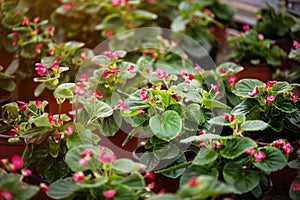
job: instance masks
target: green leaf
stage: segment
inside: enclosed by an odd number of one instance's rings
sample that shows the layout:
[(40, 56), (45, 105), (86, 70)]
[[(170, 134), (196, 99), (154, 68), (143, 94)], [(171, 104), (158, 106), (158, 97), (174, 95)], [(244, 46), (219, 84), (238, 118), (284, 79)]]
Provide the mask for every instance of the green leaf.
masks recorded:
[(145, 183), (143, 178), (140, 173), (135, 173), (131, 175), (126, 177), (126, 178), (119, 181), (118, 180), (118, 184), (122, 184), (127, 186), (133, 189), (141, 189), (145, 187)]
[(47, 194), (50, 198), (57, 199), (62, 199), (66, 198), (70, 196), (81, 189), (81, 187), (75, 183), (71, 177), (67, 177), (69, 178), (58, 180), (50, 185)]
[(135, 116), (136, 115), (139, 113), (136, 111), (140, 110), (144, 110), (142, 109), (148, 108), (150, 107), (149, 103), (147, 101), (141, 100), (140, 95), (140, 90), (138, 90), (132, 94), (124, 101), (125, 105), (129, 107), (130, 109), (131, 114), (132, 112), (136, 112)]
[(262, 82), (256, 79), (243, 79), (239, 81), (235, 84), (233, 91), (233, 93), (240, 97), (249, 97), (249, 93), (251, 93), (257, 85), (258, 88), (266, 87), (265, 83)]
[(106, 103), (97, 99), (93, 102), (86, 102), (85, 106), (84, 104), (84, 109), (85, 109), (88, 115), (89, 122), (91, 122), (95, 120), (96, 119), (108, 117), (112, 115), (113, 113), (113, 109)]
[(225, 121), (223, 116), (218, 116), (213, 118), (209, 120), (208, 119), (208, 123), (215, 125), (224, 126), (229, 126), (233, 124), (233, 122), (227, 121)]
[(276, 148), (272, 147), (266, 147), (259, 149), (262, 150), (266, 155), (266, 157), (260, 162), (255, 161), (254, 165), (260, 169), (268, 173), (269, 173), (283, 169), (288, 163), (286, 158), (280, 150)]
[(181, 179), (180, 180), (180, 187), (187, 183), (191, 180), (192, 177), (196, 176), (205, 175), (209, 175), (215, 177), (216, 181), (217, 180), (219, 175), (219, 171), (215, 168), (208, 166), (198, 165), (200, 166), (193, 165), (191, 165), (187, 167), (182, 175)]
[(162, 194), (164, 195), (160, 195), (152, 196), (149, 198), (147, 199), (150, 200), (181, 200), (180, 198), (173, 194)]
[(148, 170), (153, 170), (158, 166), (159, 162), (159, 161), (154, 155), (152, 152), (146, 152), (144, 153), (143, 153), (140, 159), (140, 163), (145, 165), (146, 166)]
[(218, 157), (218, 156), (217, 152), (211, 149), (206, 148), (202, 147), (199, 151), (197, 155), (193, 161), (192, 163), (195, 165), (208, 165), (214, 162)]
[(180, 151), (177, 147), (177, 146), (171, 143), (168, 143), (168, 144), (161, 146), (161, 145), (153, 147), (153, 152), (157, 159), (161, 160), (166, 159), (171, 159), (177, 157), (179, 155)]
[(296, 111), (297, 111), (297, 109), (296, 105), (293, 101), (289, 100), (282, 99), (284, 100), (280, 101), (276, 101), (274, 105), (277, 109), (285, 113), (292, 113)]
[(105, 117), (101, 122), (100, 126), (99, 126), (101, 134), (105, 136), (113, 136), (117, 133), (121, 126), (122, 120), (122, 119), (120, 115), (117, 111), (113, 111), (113, 115), (109, 116), (110, 117)]
[[(65, 159), (65, 161), (68, 165), (72, 171), (82, 171), (91, 170), (95, 168), (99, 168), (101, 167), (101, 163), (99, 159), (98, 158), (101, 154), (103, 152), (101, 152), (99, 147), (93, 145), (85, 144), (87, 145), (82, 145), (74, 147), (67, 152)], [(85, 165), (81, 165), (77, 162), (82, 158), (80, 158), (80, 154), (86, 149), (90, 149), (94, 154), (94, 155), (89, 162)]]
[(183, 17), (179, 15), (180, 16), (178, 16), (172, 21), (171, 28), (172, 31), (179, 32), (184, 31), (186, 28), (186, 26), (188, 22), (188, 20), (183, 18)]
[(198, 182), (200, 183), (193, 187), (192, 187), (188, 184), (183, 185), (179, 190), (178, 194), (181, 198), (182, 199), (190, 198), (195, 199), (207, 199), (210, 197), (214, 197), (223, 194), (229, 194), (237, 192), (235, 188), (230, 185), (228, 185), (223, 182), (216, 180), (215, 177), (206, 175), (202, 175), (198, 177), (197, 178)]
[(223, 103), (219, 101), (208, 99), (204, 99), (202, 100), (202, 104), (203, 104), (205, 108), (209, 109), (214, 108), (219, 108), (230, 109), (230, 107)]
[(185, 83), (182, 83), (178, 84), (178, 90), (179, 90), (178, 92), (182, 93), (187, 100), (187, 101), (191, 101), (197, 103), (202, 103), (202, 97), (198, 90), (192, 85), (190, 84)]
[(82, 188), (98, 188), (102, 186), (108, 182), (108, 178), (103, 176), (102, 177), (94, 179), (90, 181), (77, 182), (76, 184)]
[(198, 142), (208, 140), (220, 139), (223, 138), (219, 135), (208, 133), (209, 134), (204, 134), (197, 136), (192, 136), (185, 139), (181, 140), (181, 143), (185, 143)]
[(240, 192), (237, 193), (245, 193), (250, 191), (256, 187), (259, 184), (260, 180), (260, 175), (258, 171), (254, 171), (250, 169), (242, 169), (242, 166), (236, 163), (228, 162), (230, 163), (225, 164), (223, 171), (223, 176), (226, 182), (232, 185)]
[(280, 93), (284, 93), (288, 92), (292, 90), (292, 88), (288, 82), (276, 82), (276, 84), (271, 87), (271, 92)]
[(54, 90), (53, 94), (55, 98), (70, 99), (72, 99), (74, 95), (73, 96), (73, 91), (72, 91), (75, 86), (75, 84), (73, 83), (64, 83), (62, 84), (61, 84)]
[(137, 9), (133, 11), (132, 10), (132, 14), (136, 16), (135, 17), (139, 19), (152, 20), (157, 19), (158, 16), (154, 13), (144, 10), (141, 10)]
[(112, 164), (112, 168), (120, 173), (125, 173), (123, 174), (135, 172), (139, 170), (140, 168), (140, 164), (132, 161), (132, 160), (127, 159), (123, 158), (115, 160)]
[(182, 129), (182, 121), (180, 115), (176, 112), (171, 110), (167, 110), (160, 116), (154, 116), (150, 118), (149, 123), (151, 129), (156, 136), (161, 139), (168, 141), (170, 141), (178, 136)]
[(43, 113), (43, 114), (37, 117), (33, 117), (29, 119), (29, 120), (30, 123), (34, 123), (36, 127), (50, 127), (52, 126), (49, 121), (48, 116), (48, 114), (47, 113)]
[(204, 123), (206, 119), (205, 118), (205, 114), (201, 108), (199, 104), (191, 104), (184, 108), (188, 108), (186, 109), (187, 115), (187, 117), (188, 119), (193, 121), (197, 123), (198, 124)]
[(258, 145), (252, 139), (245, 137), (235, 137), (228, 140), (227, 141), (225, 147), (220, 150), (220, 154), (224, 157), (228, 159), (232, 159), (236, 158), (242, 154), (246, 152), (245, 151), (255, 147)]
[(150, 90), (150, 91), (154, 96), (156, 95), (160, 95), (162, 98), (162, 104), (164, 107), (168, 107), (169, 105), (176, 104), (177, 102), (168, 91), (160, 90)]
[(241, 125), (241, 130), (242, 132), (247, 131), (261, 131), (265, 129), (269, 126), (268, 123), (265, 122), (261, 120), (248, 120), (244, 122)]
[[(244, 70), (244, 67), (241, 66), (233, 62), (225, 62), (221, 64), (217, 67), (217, 69), (215, 70), (220, 71), (220, 68), (222, 68), (226, 70), (228, 72), (230, 72), (230, 69), (233, 69), (234, 70), (233, 74), (235, 74), (239, 72)], [(226, 74), (221, 74), (221, 76), (224, 75), (228, 75)]]

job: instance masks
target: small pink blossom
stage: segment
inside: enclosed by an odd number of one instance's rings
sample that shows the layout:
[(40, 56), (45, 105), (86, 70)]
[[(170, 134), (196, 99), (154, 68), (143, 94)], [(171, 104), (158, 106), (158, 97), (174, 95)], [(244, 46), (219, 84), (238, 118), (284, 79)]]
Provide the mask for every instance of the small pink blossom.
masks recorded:
[(216, 145), (216, 148), (220, 148), (221, 146), (221, 144), (218, 140), (215, 145)]
[(244, 153), (252, 155), (255, 153), (255, 149), (253, 148), (250, 149), (245, 151), (247, 152)]
[(55, 52), (53, 48), (49, 49), (49, 55), (54, 55)]
[(52, 65), (51, 68), (52, 70), (56, 72), (57, 71), (59, 70), (60, 66), (60, 64), (59, 63), (55, 61)]
[(81, 158), (89, 157), (93, 157), (94, 155), (93, 151), (91, 149), (87, 148), (88, 149), (83, 150), (81, 154), (80, 155)]
[(124, 101), (120, 100), (118, 100), (118, 103), (120, 107), (120, 109), (124, 111), (129, 110), (129, 107), (125, 105)]
[(205, 145), (205, 143), (204, 142), (200, 142), (199, 145), (201, 147)]
[(48, 70), (46, 66), (40, 63), (36, 63), (35, 65), (37, 66), (35, 69), (37, 72), (39, 76), (46, 76), (48, 74)]
[(248, 94), (250, 97), (253, 97), (259, 94), (259, 88), (256, 86), (253, 90), (253, 91)]
[(263, 152), (262, 151), (254, 153), (254, 156), (257, 162), (262, 162), (263, 160), (264, 158), (265, 160), (266, 154)]
[(212, 14), (211, 10), (206, 8), (204, 9), (204, 13), (208, 15)]
[(58, 121), (54, 118), (53, 114), (48, 113), (50, 114), (48, 114), (48, 119), (51, 125), (52, 124), (56, 124), (57, 122)]
[(265, 39), (264, 38), (264, 35), (262, 34), (258, 34), (258, 38), (261, 40)]
[(277, 96), (270, 95), (272, 96), (267, 96), (266, 99), (267, 102), (270, 103), (274, 101), (276, 97)]
[(224, 117), (223, 117), (225, 121), (233, 122), (235, 120), (235, 116), (232, 114), (228, 113), (224, 113)]
[(21, 172), (23, 176), (31, 176), (32, 175), (32, 171), (31, 170), (26, 168), (27, 169), (22, 169)]
[(139, 114), (145, 114), (145, 111), (140, 109), (138, 111)]
[(299, 191), (300, 189), (300, 183), (298, 182), (294, 182), (292, 187), (293, 191)]
[(80, 75), (80, 80), (81, 82), (85, 82), (88, 81), (88, 74), (85, 73)]
[(188, 74), (188, 79), (190, 80), (194, 80), (194, 78), (195, 78), (193, 74)]
[(188, 59), (188, 55), (185, 53), (182, 54), (182, 59), (184, 59), (184, 60)]
[(111, 0), (111, 2), (113, 6), (117, 6), (121, 5), (122, 1), (120, 0)]
[(18, 104), (22, 104), (19, 106), (19, 109), (23, 112), (25, 112), (27, 108), (28, 104), (22, 101), (17, 101)]
[(28, 25), (30, 23), (30, 19), (26, 16), (23, 16), (23, 19), (22, 26)]
[(71, 126), (68, 126), (66, 131), (64, 132), (68, 135), (71, 135), (73, 132), (73, 126), (69, 125)]
[(235, 82), (237, 78), (237, 77), (233, 75), (228, 77), (228, 81), (231, 86), (234, 86)]
[(78, 162), (79, 165), (83, 166), (88, 164), (88, 160), (84, 158), (82, 160), (81, 158)]
[(296, 103), (299, 97), (297, 95), (293, 95), (292, 98), (293, 102)]
[(188, 181), (189, 186), (194, 187), (198, 185), (199, 183), (197, 176), (193, 176), (189, 182)]
[(148, 3), (153, 3), (157, 0), (147, 0)]
[(141, 100), (145, 100), (149, 98), (148, 97), (147, 90), (146, 89), (142, 89), (140, 92), (140, 96)]
[(146, 173), (146, 177), (152, 180), (154, 180), (155, 175), (153, 171), (149, 171), (147, 172)]
[(157, 75), (159, 79), (163, 79), (168, 80), (169, 76), (168, 75), (165, 71), (158, 69), (156, 70), (157, 74)]
[(23, 165), (23, 161), (21, 157), (18, 155), (14, 155), (12, 158), (12, 163), (15, 169), (18, 170), (16, 169), (21, 169)]
[(294, 48), (296, 48), (296, 49), (300, 47), (300, 43), (298, 41), (294, 40), (293, 43)]
[(13, 46), (17, 46), (17, 40), (13, 40), (12, 44)]
[(217, 93), (219, 90), (219, 86), (215, 84), (211, 84), (212, 89), (216, 91)]
[(84, 180), (85, 178), (85, 176), (83, 172), (79, 171), (80, 172), (75, 172), (73, 175), (73, 179), (75, 182), (79, 182)]
[(111, 38), (113, 36), (113, 32), (114, 31), (110, 30), (106, 32), (108, 33), (106, 34), (108, 38)]
[(266, 91), (267, 91), (274, 85), (278, 82), (276, 81), (269, 81), (267, 82)]
[(227, 74), (227, 70), (225, 68), (221, 67), (220, 69), (219, 67), (219, 71), (224, 74)]
[(13, 196), (11, 192), (7, 191), (0, 190), (0, 199), (4, 198), (2, 199), (5, 200), (12, 200), (13, 198)]
[(92, 93), (94, 97), (95, 96), (98, 100), (99, 99), (103, 98), (103, 96), (100, 90), (96, 89), (98, 90), (96, 90)]
[(40, 18), (38, 17), (34, 18), (33, 21), (34, 23), (38, 23), (40, 20)]
[(127, 70), (128, 72), (132, 72), (135, 68), (132, 64)]
[(35, 103), (36, 103), (36, 107), (40, 108), (42, 105), (42, 101), (40, 100), (36, 100)]
[(117, 159), (115, 154), (112, 152), (104, 152), (99, 156), (99, 160), (104, 163), (107, 163), (115, 161)]
[(44, 44), (42, 43), (40, 43), (36, 45), (35, 52), (36, 55), (41, 53), (41, 48), (42, 48)]
[(40, 183), (39, 187), (45, 192), (47, 192), (49, 189), (49, 187), (44, 183)]
[(103, 193), (103, 194), (105, 197), (106, 198), (110, 199), (114, 197), (116, 193), (116, 190), (112, 189), (110, 190), (108, 190)]
[(54, 26), (48, 26), (47, 30), (49, 35), (51, 36), (49, 37), (54, 37), (54, 28), (55, 30)]
[(280, 139), (275, 141), (274, 142), (274, 147), (279, 148), (281, 148), (284, 152), (285, 154), (289, 154), (291, 151), (291, 147), (290, 143), (285, 141), (286, 140)]
[(248, 25), (243, 25), (242, 27), (244, 31), (246, 31), (250, 30), (250, 26)]
[(15, 14), (18, 16), (22, 13), (20, 9), (18, 9)]

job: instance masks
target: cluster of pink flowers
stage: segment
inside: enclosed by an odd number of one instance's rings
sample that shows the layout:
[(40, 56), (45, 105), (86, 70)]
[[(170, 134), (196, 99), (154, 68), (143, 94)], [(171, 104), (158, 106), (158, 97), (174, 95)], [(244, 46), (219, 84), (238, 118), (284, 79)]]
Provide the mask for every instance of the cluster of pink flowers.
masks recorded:
[(148, 96), (147, 89), (141, 89), (140, 94), (141, 101), (142, 100), (147, 100), (148, 98)]
[(265, 151), (264, 153), (263, 151), (255, 152), (257, 151), (253, 148), (252, 148), (248, 150), (247, 149), (246, 154), (253, 155), (257, 162), (262, 162), (266, 157)]
[(75, 89), (74, 87), (73, 89), (73, 93), (78, 95), (80, 96), (84, 96), (86, 93), (87, 92), (85, 83), (81, 82), (80, 82), (76, 83)]
[(291, 147), (290, 143), (282, 139), (281, 139), (274, 141), (274, 147), (279, 148), (281, 148), (284, 152), (285, 154), (289, 154), (291, 151)]
[(125, 104), (123, 100), (118, 100), (118, 102), (120, 109), (124, 111), (129, 110), (129, 107), (126, 105)]
[(226, 121), (231, 122), (235, 121), (235, 116), (232, 114), (228, 113), (224, 113), (224, 115), (223, 119)]
[[(49, 74), (49, 70), (48, 70), (47, 66), (44, 65), (40, 63), (36, 63), (35, 65), (36, 67), (35, 69), (39, 76), (47, 76)], [(52, 64), (51, 69), (54, 75), (57, 75), (58, 73), (59, 67), (60, 69), (60, 64), (56, 61)]]
[(122, 70), (119, 68), (112, 68), (107, 71), (103, 73), (103, 77), (106, 79), (107, 79), (112, 76), (112, 77), (116, 77), (114, 76), (118, 75), (116, 74)]

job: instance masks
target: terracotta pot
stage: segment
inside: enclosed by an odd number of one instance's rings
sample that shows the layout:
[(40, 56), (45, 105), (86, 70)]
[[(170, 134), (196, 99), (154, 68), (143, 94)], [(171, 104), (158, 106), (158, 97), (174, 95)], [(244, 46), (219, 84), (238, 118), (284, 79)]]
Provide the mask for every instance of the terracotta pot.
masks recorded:
[(15, 53), (6, 51), (5, 49), (1, 48), (0, 51), (1, 58), (0, 60), (0, 64), (4, 69), (5, 70), (6, 70), (13, 60), (14, 58)]
[(257, 79), (266, 83), (267, 81), (272, 80), (272, 76), (274, 72), (274, 71), (273, 67), (265, 63), (263, 63), (259, 65), (253, 65), (246, 63), (237, 63), (244, 67), (244, 70), (240, 72), (236, 75), (237, 77), (237, 81), (242, 79), (247, 78)]
[(210, 24), (212, 25), (209, 25), (209, 29), (211, 32), (215, 37), (222, 45), (226, 45), (227, 41), (227, 30), (228, 24), (223, 24), (223, 26), (221, 27), (214, 24)]
[(17, 155), (22, 156), (23, 153), (26, 147), (26, 145), (25, 143), (19, 144), (12, 144), (8, 142), (8, 139), (11, 137), (8, 135), (0, 134), (0, 159), (6, 158), (11, 159), (12, 156)]

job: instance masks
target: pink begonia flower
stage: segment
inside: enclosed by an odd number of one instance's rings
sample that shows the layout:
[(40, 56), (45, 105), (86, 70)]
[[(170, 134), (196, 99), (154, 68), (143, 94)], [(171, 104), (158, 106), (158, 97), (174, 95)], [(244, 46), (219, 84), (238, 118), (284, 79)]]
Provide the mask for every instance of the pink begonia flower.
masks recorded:
[(146, 177), (152, 180), (154, 180), (154, 177), (155, 175), (153, 171), (149, 171), (146, 173)]
[(262, 34), (258, 34), (258, 38), (261, 40), (265, 39), (264, 38), (264, 35)]
[(117, 159), (116, 155), (112, 152), (104, 152), (99, 156), (99, 160), (104, 163), (107, 163), (115, 161)]
[(17, 45), (17, 40), (13, 40), (12, 45), (15, 46)]
[(38, 107), (38, 108), (42, 106), (42, 101), (40, 100), (36, 100), (35, 103), (36, 103), (36, 107)]
[(157, 0), (147, 0), (148, 3), (153, 3)]
[(38, 75), (43, 76), (47, 75), (48, 74), (48, 70), (46, 66), (40, 63), (37, 63), (34, 65), (38, 66), (34, 69), (37, 71)]
[(156, 70), (157, 74), (157, 75), (159, 79), (163, 79), (167, 80), (169, 78), (168, 74), (164, 71), (159, 69)]
[(111, 0), (111, 2), (113, 6), (117, 6), (121, 5), (122, 1), (120, 0)]
[(68, 135), (71, 135), (73, 132), (73, 126), (69, 125), (71, 126), (68, 126), (66, 131), (64, 132)]
[(197, 176), (193, 176), (189, 182), (188, 181), (189, 186), (194, 187), (198, 185), (199, 183)]
[(85, 176), (83, 172), (79, 171), (80, 172), (75, 172), (73, 176), (73, 179), (75, 182), (79, 182), (84, 180), (85, 178)]
[(210, 15), (212, 13), (210, 9), (205, 8), (204, 11), (205, 14)]
[(7, 191), (1, 191), (0, 189), (0, 199), (4, 198), (2, 199), (5, 200), (12, 200), (13, 198), (13, 196), (11, 192)]
[(83, 166), (87, 164), (88, 164), (88, 160), (84, 158), (82, 160), (81, 158), (78, 162), (79, 165)]
[(93, 151), (91, 149), (87, 148), (88, 149), (83, 150), (81, 154), (80, 155), (81, 158), (84, 158), (88, 156), (93, 157), (94, 155)]
[(221, 144), (218, 140), (215, 145), (216, 145), (216, 148), (220, 148), (221, 146)]
[(55, 30), (54, 26), (48, 26), (47, 30), (50, 36), (50, 37), (54, 37), (54, 30)]
[(139, 114), (145, 114), (145, 111), (140, 109), (138, 111)]
[(135, 68), (132, 64), (127, 70), (128, 72), (132, 72)]
[(129, 110), (129, 107), (125, 105), (125, 104), (122, 100), (118, 100), (118, 103), (120, 107), (120, 109), (124, 111)]
[(300, 183), (298, 182), (294, 182), (293, 187), (292, 186), (293, 191), (299, 191), (300, 189)]
[(276, 97), (277, 96), (270, 95), (272, 96), (267, 96), (266, 99), (267, 102), (270, 103), (274, 101)]
[(36, 55), (41, 53), (41, 48), (42, 48), (44, 44), (42, 43), (40, 43), (36, 45), (35, 52)]
[(85, 73), (80, 75), (80, 80), (81, 82), (85, 82), (88, 81), (88, 74)]
[(107, 191), (106, 190), (103, 194), (106, 198), (110, 199), (114, 197), (116, 193), (116, 190), (112, 189)]
[(50, 48), (52, 49), (49, 49), (49, 55), (54, 55), (55, 52), (54, 49)]
[(194, 78), (195, 78), (193, 74), (188, 74), (188, 79), (190, 80), (194, 80)]
[(182, 54), (182, 59), (184, 59), (184, 60), (188, 59), (188, 55), (185, 53)]
[(257, 86), (253, 89), (253, 91), (247, 94), (251, 97), (253, 97), (259, 94), (259, 90)]
[(293, 102), (296, 103), (299, 97), (297, 95), (293, 95), (292, 98)]
[(58, 71), (59, 67), (60, 69), (60, 64), (59, 63), (55, 61), (52, 65), (51, 68), (53, 71)]
[(19, 106), (19, 109), (23, 112), (25, 112), (27, 108), (27, 106), (28, 104), (22, 101), (17, 101), (18, 104), (21, 104), (21, 106)]
[(263, 152), (262, 151), (254, 153), (254, 158), (255, 158), (257, 162), (262, 162), (263, 160), (264, 158), (265, 160), (266, 154)]
[(23, 161), (21, 157), (18, 155), (14, 155), (12, 158), (12, 163), (15, 169), (21, 169), (23, 165)]
[(227, 70), (222, 67), (218, 70), (222, 73), (227, 74)]
[(237, 77), (233, 75), (228, 77), (228, 81), (231, 86), (234, 86), (235, 82), (237, 78)]
[(300, 43), (298, 41), (294, 40), (293, 43), (294, 48), (296, 48), (296, 49), (300, 47)]
[(38, 23), (40, 20), (40, 18), (38, 17), (34, 18), (33, 21), (34, 23)]
[(100, 90), (96, 90), (91, 94), (94, 96), (98, 99), (104, 98), (103, 97), (103, 96)]
[(266, 91), (267, 91), (274, 85), (278, 82), (276, 81), (269, 81), (267, 82)]
[(274, 141), (274, 147), (280, 148), (286, 153), (284, 154), (289, 154), (291, 151), (291, 147), (290, 143), (285, 141), (286, 140), (281, 139), (277, 139), (279, 140)]
[(23, 12), (19, 9), (18, 9), (15, 14), (18, 16)]
[(31, 176), (32, 175), (32, 171), (31, 170), (26, 168), (27, 169), (22, 169), (21, 172), (23, 176)]
[(228, 113), (224, 113), (224, 120), (227, 121), (233, 122), (235, 120), (235, 116), (232, 114)]
[(47, 192), (49, 189), (49, 187), (44, 183), (40, 183), (39, 187), (45, 192)]
[(252, 155), (255, 153), (255, 149), (253, 148), (250, 149), (245, 151), (247, 152), (244, 153)]
[(140, 92), (140, 96), (141, 100), (145, 100), (149, 98), (148, 97), (147, 90), (146, 89), (142, 89)]
[(250, 30), (250, 26), (248, 25), (243, 25), (242, 27), (244, 31), (246, 31)]
[(54, 117), (52, 113), (51, 115), (50, 112), (48, 115), (48, 119), (50, 124), (55, 124), (57, 121)]
[(113, 32), (114, 31), (110, 30), (106, 32), (108, 33), (106, 34), (108, 38), (111, 38), (113, 36)]
[(23, 16), (23, 19), (22, 26), (28, 25), (30, 23), (30, 19), (26, 16)]

